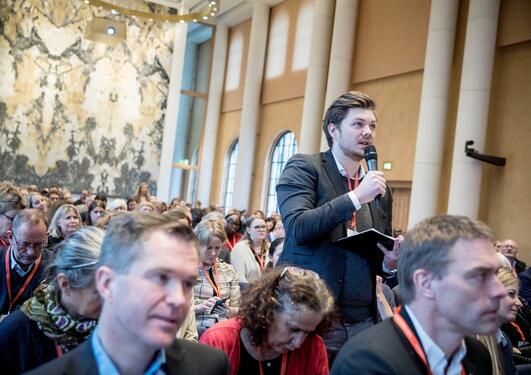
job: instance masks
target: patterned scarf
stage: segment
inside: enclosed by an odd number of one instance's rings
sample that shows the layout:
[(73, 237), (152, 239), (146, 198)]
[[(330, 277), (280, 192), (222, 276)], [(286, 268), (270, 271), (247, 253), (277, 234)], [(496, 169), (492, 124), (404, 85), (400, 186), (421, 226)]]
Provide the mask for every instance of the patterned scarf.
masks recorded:
[(41, 284), (34, 292), (33, 297), (25, 302), (21, 307), (21, 311), (31, 320), (35, 321), (39, 327), (47, 337), (51, 339), (66, 352), (74, 348), (85, 340), (91, 333), (97, 324), (97, 320), (88, 319), (81, 321), (76, 320), (68, 314), (64, 308), (59, 304), (57, 292), (52, 286)]

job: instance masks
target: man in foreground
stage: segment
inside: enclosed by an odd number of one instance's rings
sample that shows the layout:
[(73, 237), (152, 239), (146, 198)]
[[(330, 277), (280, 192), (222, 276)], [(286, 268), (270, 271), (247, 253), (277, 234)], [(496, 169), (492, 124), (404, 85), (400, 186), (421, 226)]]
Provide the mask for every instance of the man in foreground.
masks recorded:
[(103, 241), (100, 266), (96, 273), (96, 287), (103, 300), (103, 305), (98, 326), (92, 336), (76, 349), (62, 357), (31, 372), (35, 374), (148, 374), (228, 374), (229, 369), (226, 356), (220, 351), (182, 340), (175, 340), (176, 332), (186, 317), (193, 288), (197, 280), (199, 259), (198, 246), (192, 230), (187, 226), (176, 222), (170, 218), (154, 214), (131, 213), (122, 215), (113, 219), (111, 226)]
[(484, 335), (495, 333), (497, 326), (497, 312), (500, 300), (507, 295), (507, 291), (495, 275), (499, 265), (492, 242), (492, 233), (486, 224), (460, 216), (440, 216), (424, 220), (408, 232), (401, 246), (399, 265), (400, 273), (399, 278), (400, 294), (404, 304), (399, 314), (361, 333), (345, 345), (338, 355), (331, 372), (335, 375), (344, 374), (491, 374), (490, 358), (486, 349), (474, 339), (464, 336), (477, 334)]

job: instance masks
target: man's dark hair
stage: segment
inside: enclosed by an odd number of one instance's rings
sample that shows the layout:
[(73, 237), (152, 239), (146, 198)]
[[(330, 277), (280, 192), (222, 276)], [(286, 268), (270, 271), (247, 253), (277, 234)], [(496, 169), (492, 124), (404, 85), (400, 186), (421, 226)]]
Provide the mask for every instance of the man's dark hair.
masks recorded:
[(327, 110), (323, 122), (323, 130), (330, 148), (332, 146), (333, 140), (328, 131), (328, 126), (331, 122), (338, 127), (346, 116), (349, 109), (356, 108), (374, 110), (376, 106), (374, 100), (366, 94), (359, 92), (351, 91), (334, 100)]

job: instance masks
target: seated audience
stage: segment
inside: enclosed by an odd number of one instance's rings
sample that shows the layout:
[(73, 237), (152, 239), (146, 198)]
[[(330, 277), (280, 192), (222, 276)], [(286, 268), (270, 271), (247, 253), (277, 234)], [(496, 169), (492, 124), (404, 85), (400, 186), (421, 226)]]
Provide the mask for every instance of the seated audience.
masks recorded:
[(80, 374), (84, 373), (97, 374), (176, 374), (219, 375), (228, 373), (228, 363), (224, 353), (185, 340), (175, 339), (177, 331), (187, 316), (192, 291), (198, 276), (199, 257), (196, 238), (190, 228), (161, 215), (133, 213), (126, 213), (118, 216), (114, 219), (103, 240), (99, 265), (96, 271), (96, 287), (103, 300), (98, 326), (90, 338), (73, 350), (61, 357), (33, 370), (28, 374)]
[(237, 273), (241, 284), (245, 284), (256, 280), (261, 276), (269, 259), (268, 250), (270, 245), (266, 240), (267, 233), (266, 228), (265, 221), (259, 217), (251, 216), (246, 223), (246, 232), (244, 236), (234, 247), (230, 254), (230, 261)]
[(98, 220), (106, 210), (106, 204), (103, 200), (95, 199), (89, 204), (86, 218), (86, 222), (87, 226), (95, 226)]
[(484, 335), (493, 334), (498, 326), (497, 312), (501, 300), (507, 296), (507, 291), (496, 276), (499, 265), (492, 242), (492, 232), (484, 223), (461, 216), (446, 215), (426, 219), (410, 230), (401, 246), (399, 264), (399, 276), (400, 294), (404, 305), (397, 314), (361, 332), (345, 344), (339, 353), (332, 367), (331, 374), (461, 374), (492, 374), (490, 358), (486, 348), (475, 339), (465, 336), (480, 334)]
[(135, 200), (139, 203), (150, 201), (151, 197), (149, 193), (149, 191), (148, 184), (145, 182), (141, 182), (143, 183), (140, 183), (134, 196)]
[(285, 267), (269, 271), (256, 281), (250, 284), (247, 290), (243, 292), (238, 317), (221, 322), (206, 331), (201, 338), (200, 342), (223, 350), (228, 355), (231, 368), (231, 375), (242, 374), (328, 374), (328, 362), (326, 350), (323, 340), (316, 333), (329, 327), (334, 304), (332, 296), (325, 284), (314, 272), (293, 267)]
[(127, 204), (125, 200), (119, 198), (115, 198), (109, 205), (109, 210), (113, 212), (122, 212), (127, 211)]
[(94, 284), (94, 277), (104, 232), (98, 228), (89, 227), (78, 230), (59, 245), (56, 256), (47, 264), (44, 281), (34, 292), (33, 297), (26, 301), (19, 310), (12, 313), (4, 319), (0, 325), (0, 366), (4, 374), (20, 374), (61, 356), (81, 343), (90, 335), (96, 325), (101, 305), (99, 296)]
[(218, 257), (223, 247), (226, 240), (225, 232), (223, 227), (219, 222), (203, 220), (196, 227), (194, 231), (199, 241), (200, 248), (201, 262), (199, 268), (199, 282), (194, 288), (194, 310), (196, 314), (197, 330), (200, 338), (204, 331), (212, 326), (219, 321), (224, 320), (235, 315), (238, 311), (240, 296), (240, 290), (236, 273), (231, 265), (221, 261)]
[(46, 216), (46, 214), (48, 209), (49, 203), (46, 197), (43, 196), (39, 193), (31, 193), (29, 197), (29, 208), (33, 208), (41, 210)]
[[(478, 339), (483, 343), (490, 353), (492, 369), (494, 374), (514, 375), (518, 373), (513, 357), (513, 348), (507, 336), (498, 328), (495, 334), (484, 336), (478, 336)], [(497, 272), (497, 277), (507, 289), (508, 295), (500, 301), (500, 306), (498, 311), (499, 325), (514, 321), (516, 317), (518, 310), (522, 305), (518, 297), (518, 280), (512, 273), (510, 268), (500, 268)]]
[(47, 260), (51, 258), (51, 253), (46, 250), (47, 228), (47, 222), (41, 211), (34, 209), (25, 209), (18, 212), (13, 221), (12, 231), (8, 233), (9, 246), (0, 250), (0, 260), (8, 267), (0, 266), (0, 315), (8, 314), (18, 308), (23, 302), (32, 297), (33, 292), (41, 282), (43, 269)]
[(127, 210), (130, 211), (135, 211), (137, 207), (138, 203), (134, 197), (131, 197), (127, 199)]
[(275, 225), (273, 229), (269, 234), (269, 236), (272, 242), (278, 238), (284, 238), (285, 236), (285, 232), (283, 222), (280, 220), (278, 220)]
[(9, 242), (7, 233), (11, 231), (13, 221), (18, 212), (25, 207), (23, 199), (16, 188), (11, 185), (3, 185), (0, 189), (0, 248), (7, 247)]
[(284, 243), (284, 239), (283, 237), (275, 239), (273, 242), (271, 242), (269, 249), (269, 257), (268, 268), (272, 268), (276, 267), (277, 264), (280, 256), (283, 250)]
[(517, 259), (516, 257), (518, 254), (518, 244), (514, 240), (510, 239), (505, 239), (507, 240), (502, 241), (499, 248), (501, 253), (510, 261), (512, 268), (513, 272), (517, 275), (522, 272), (525, 271), (526, 267), (527, 267), (525, 263)]
[(148, 212), (152, 212), (154, 211), (154, 207), (152, 203), (148, 201), (141, 201), (137, 206), (137, 211), (148, 213)]
[(241, 215), (236, 212), (231, 213), (225, 216), (226, 224), (225, 229), (227, 236), (227, 241), (226, 246), (229, 251), (232, 251), (237, 242), (241, 239), (242, 235), (240, 231), (241, 229)]
[(48, 249), (53, 251), (57, 245), (81, 227), (81, 217), (76, 207), (71, 204), (62, 204), (56, 211), (50, 223), (49, 230), (50, 234), (48, 238)]

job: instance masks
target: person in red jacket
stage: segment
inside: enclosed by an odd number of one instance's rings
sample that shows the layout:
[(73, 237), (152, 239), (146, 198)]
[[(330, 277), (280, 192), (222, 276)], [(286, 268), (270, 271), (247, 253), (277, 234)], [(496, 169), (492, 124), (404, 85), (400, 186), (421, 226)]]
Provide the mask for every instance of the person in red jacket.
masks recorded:
[(232, 375), (243, 374), (261, 374), (304, 375), (308, 374), (325, 375), (329, 373), (327, 353), (323, 340), (317, 333), (323, 332), (330, 327), (334, 309), (333, 297), (323, 281), (314, 272), (294, 267), (277, 268), (263, 274), (261, 278), (250, 285), (242, 295), (238, 317), (226, 320), (218, 323), (206, 331), (200, 339), (201, 343), (223, 350), (228, 356)]

